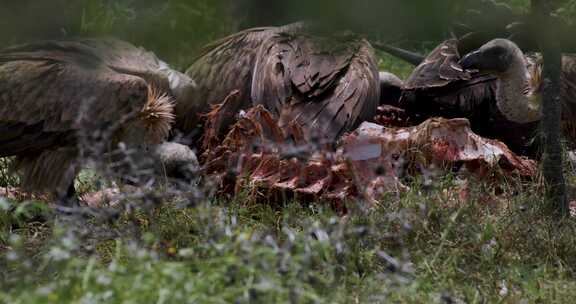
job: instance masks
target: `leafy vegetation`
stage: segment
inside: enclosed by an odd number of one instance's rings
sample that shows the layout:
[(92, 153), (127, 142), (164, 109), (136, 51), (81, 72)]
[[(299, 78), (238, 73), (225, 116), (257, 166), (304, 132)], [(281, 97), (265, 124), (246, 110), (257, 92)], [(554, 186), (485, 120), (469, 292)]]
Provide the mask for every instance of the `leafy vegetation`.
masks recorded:
[[(39, 209), (44, 222), (30, 220), (38, 208), (36, 204), (19, 205), (1, 200), (0, 267), (0, 301), (10, 303), (88, 302), (135, 303), (150, 302), (221, 303), (236, 302), (347, 303), (384, 302), (421, 303), (463, 301), (467, 303), (520, 302), (569, 302), (574, 297), (575, 227), (573, 220), (559, 223), (542, 216), (538, 207), (538, 190), (527, 185), (519, 196), (494, 196), (496, 189), (477, 184), (469, 186), (470, 199), (463, 201), (459, 197), (460, 180), (447, 177), (431, 188), (415, 184), (409, 192), (397, 197), (383, 197), (379, 206), (370, 210), (359, 209), (345, 217), (338, 216), (320, 203), (309, 205), (290, 202), (283, 206), (251, 205), (242, 200), (212, 202), (191, 208), (180, 208), (177, 204), (167, 203), (150, 211), (128, 214), (115, 222), (101, 223), (93, 219), (82, 227), (56, 219), (45, 209)], [(104, 236), (92, 233), (103, 229), (114, 232)]]
[[(0, 302), (5, 303), (292, 303), (500, 303), (570, 303), (576, 295), (576, 224), (570, 219), (561, 222), (545, 217), (540, 209), (542, 187), (536, 180), (520, 185), (491, 186), (471, 181), (466, 189), (462, 181), (447, 175), (430, 185), (416, 181), (407, 193), (382, 198), (379, 205), (367, 211), (360, 206), (343, 218), (321, 202), (308, 204), (290, 201), (277, 205), (255, 204), (244, 197), (224, 200), (211, 199), (192, 206), (183, 206), (175, 201), (164, 201), (160, 206), (130, 210), (115, 218), (84, 216), (70, 218), (57, 216), (42, 202), (19, 203), (0, 197)], [(69, 5), (64, 13), (70, 21), (64, 25), (67, 35), (114, 35), (145, 46), (183, 70), (204, 43), (234, 31), (233, 21), (222, 17), (227, 3), (222, 0), (123, 1), (86, 0), (61, 2)], [(411, 67), (382, 53), (380, 67), (405, 77), (410, 73)], [(81, 193), (95, 190), (94, 173), (85, 170), (76, 183)], [(9, 161), (0, 158), (0, 187), (15, 186), (18, 181), (6, 171)], [(576, 11), (573, 0), (560, 12), (568, 17)], [(506, 1), (520, 8), (528, 4), (528, 0)], [(16, 42), (29, 37), (12, 37), (2, 42)], [(432, 41), (421, 45), (423, 51), (434, 45)], [(462, 199), (465, 189), (470, 196)]]

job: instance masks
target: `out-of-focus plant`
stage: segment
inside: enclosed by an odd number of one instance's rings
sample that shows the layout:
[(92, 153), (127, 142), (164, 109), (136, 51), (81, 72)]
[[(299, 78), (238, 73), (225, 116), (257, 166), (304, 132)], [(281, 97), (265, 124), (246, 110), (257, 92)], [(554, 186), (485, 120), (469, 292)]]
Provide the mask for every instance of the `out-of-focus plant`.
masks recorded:
[[(96, 36), (110, 35), (127, 40), (155, 51), (159, 57), (184, 69), (193, 59), (203, 45), (217, 38), (232, 32), (232, 24), (229, 11), (229, 0), (197, 0), (191, 1), (177, 0), (155, 1), (140, 1), (126, 0), (116, 1), (94, 0), (83, 0), (79, 1), (72, 1), (67, 11), (73, 21), (69, 26), (71, 33)], [(81, 11), (80, 18), (73, 18)]]
[(0, 158), (0, 187), (13, 187), (17, 185), (19, 181), (18, 180), (17, 176), (13, 175), (10, 169), (12, 165), (13, 159), (11, 158)]
[(114, 1), (106, 0), (59, 0), (51, 1), (26, 0), (15, 3), (0, 3), (0, 47), (29, 40), (63, 38), (81, 36), (111, 36), (130, 41), (157, 53), (159, 57), (181, 68), (185, 68), (193, 59), (204, 44), (228, 34), (234, 30), (230, 12), (230, 0), (195, 0), (191, 1), (181, 0), (145, 1), (123, 0)]

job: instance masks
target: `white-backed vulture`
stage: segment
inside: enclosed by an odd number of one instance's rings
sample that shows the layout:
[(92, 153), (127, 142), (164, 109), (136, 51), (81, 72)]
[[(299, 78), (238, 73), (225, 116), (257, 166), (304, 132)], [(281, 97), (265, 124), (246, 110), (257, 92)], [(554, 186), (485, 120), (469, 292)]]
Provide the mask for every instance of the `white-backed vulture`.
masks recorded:
[[(111, 148), (118, 142), (139, 146), (145, 143), (157, 143), (167, 136), (174, 118), (173, 103), (190, 91), (194, 84), (188, 77), (171, 69), (153, 54), (128, 43), (112, 39), (86, 39), (82, 40), (48, 41), (32, 43), (0, 50), (0, 157), (16, 156), (16, 168), (21, 174), (21, 185), (28, 191), (49, 191), (61, 197), (68, 190), (79, 167), (78, 158), (80, 149), (99, 144), (104, 139)], [(92, 138), (94, 133), (114, 130), (110, 137)]]
[[(537, 122), (541, 119), (542, 69), (543, 60), (539, 54), (527, 56), (522, 51), (514, 42), (506, 39), (495, 39), (486, 43), (477, 50), (466, 55), (460, 62), (461, 66), (466, 69), (477, 69), (482, 72), (492, 74), (499, 80), (496, 92), (496, 105), (508, 120), (519, 123)], [(562, 59), (562, 65), (560, 89), (560, 98), (563, 109), (563, 127), (565, 135), (573, 142), (576, 138), (574, 119), (576, 114), (576, 56), (572, 54), (563, 54)]]
[(177, 117), (176, 126), (180, 131), (189, 134), (202, 125), (201, 113), (209, 112), (211, 106), (222, 102), (234, 91), (233, 101), (226, 104), (229, 117), (222, 119), (218, 132), (222, 133), (230, 124), (231, 120), (239, 110), (260, 104), (277, 116), (283, 127), (295, 121), (303, 127), (308, 138), (318, 136), (332, 141), (344, 132), (352, 129), (365, 120), (371, 119), (376, 113), (380, 92), (378, 70), (373, 49), (366, 40), (350, 35), (316, 35), (304, 24), (296, 23), (284, 26), (248, 29), (215, 42), (192, 64), (187, 73), (198, 85), (198, 92), (185, 103), (177, 103), (176, 108)]
[(445, 41), (435, 48), (415, 69), (405, 82), (400, 102), (401, 107), (405, 108), (407, 113), (411, 114), (414, 122), (422, 121), (430, 117), (439, 116), (449, 118), (455, 118), (462, 117), (470, 120), (473, 131), (479, 135), (500, 140), (507, 144), (514, 152), (524, 155), (534, 156), (537, 152), (537, 146), (533, 140), (536, 134), (538, 122), (520, 123), (509, 120), (497, 106), (496, 91), (499, 84), (498, 78), (492, 74), (465, 70), (460, 65), (459, 40), (451, 39)]
[(404, 90), (401, 102), (409, 106), (419, 107), (415, 111), (424, 112), (429, 111), (433, 113), (440, 112), (466, 116), (472, 115), (479, 105), (488, 99), (492, 99), (495, 86), (496, 77), (488, 74), (470, 73), (459, 66), (460, 55), (458, 51), (458, 40), (450, 39), (440, 44), (417, 66), (406, 80), (404, 86)]
[[(484, 60), (493, 64), (492, 69), (474, 65), (481, 52), (477, 50), (464, 59), (459, 54), (460, 40), (450, 39), (442, 43), (427, 56), (424, 61), (417, 66), (405, 83), (400, 103), (408, 112), (419, 116), (416, 120), (421, 120), (434, 116), (439, 116), (451, 118), (464, 117), (469, 119), (473, 130), (480, 135), (504, 141), (516, 153), (532, 156), (537, 156), (539, 152), (538, 139), (540, 75), (542, 61), (538, 55), (526, 55), (511, 41), (504, 39), (498, 39), (486, 44), (480, 49), (487, 49), (495, 45), (508, 45), (502, 48), (507, 50), (503, 56), (506, 62), (501, 62), (489, 56), (499, 57), (500, 55), (485, 53)], [(564, 129), (567, 135), (574, 141), (576, 134), (572, 121), (576, 110), (576, 56), (566, 53), (563, 57), (562, 89), (561, 94), (563, 102)], [(495, 64), (500, 69), (506, 67), (506, 74), (493, 69)], [(511, 73), (516, 74), (516, 78), (512, 79), (503, 76)], [(514, 98), (505, 98), (507, 94), (516, 94)], [(513, 99), (516, 103), (506, 102)]]

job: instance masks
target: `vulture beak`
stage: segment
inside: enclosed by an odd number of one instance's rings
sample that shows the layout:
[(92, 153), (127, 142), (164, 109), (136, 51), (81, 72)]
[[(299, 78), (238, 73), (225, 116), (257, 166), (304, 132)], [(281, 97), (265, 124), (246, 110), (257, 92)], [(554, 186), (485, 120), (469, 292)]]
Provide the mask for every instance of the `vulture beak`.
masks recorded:
[(460, 65), (465, 69), (475, 69), (479, 68), (481, 53), (478, 49), (477, 51), (472, 52), (463, 57), (459, 62)]

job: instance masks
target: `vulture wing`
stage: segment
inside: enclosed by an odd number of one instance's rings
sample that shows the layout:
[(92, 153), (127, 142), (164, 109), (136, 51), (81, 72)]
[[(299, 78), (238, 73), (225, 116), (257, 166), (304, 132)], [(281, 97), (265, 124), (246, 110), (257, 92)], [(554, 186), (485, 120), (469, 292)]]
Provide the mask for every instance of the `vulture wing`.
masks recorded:
[(404, 84), (406, 88), (401, 97), (401, 104), (407, 108), (407, 113), (416, 114), (416, 122), (435, 116), (450, 118), (464, 117), (470, 120), (472, 128), (477, 134), (491, 138), (496, 138), (506, 143), (514, 152), (526, 155), (532, 155), (537, 152), (532, 140), (536, 134), (538, 123), (520, 124), (508, 121), (499, 111), (496, 106), (496, 91), (500, 81), (493, 75), (476, 73), (463, 70), (458, 63), (460, 56), (458, 49), (458, 40), (452, 39), (444, 42), (434, 49), (421, 65), (416, 68)]
[(23, 175), (22, 184), (30, 190), (54, 190), (67, 186), (74, 173), (77, 135), (81, 132), (92, 131), (115, 124), (142, 111), (151, 97), (150, 93), (158, 90), (144, 78), (132, 73), (118, 72), (123, 69), (128, 70), (132, 66), (137, 66), (139, 70), (153, 74), (154, 67), (159, 65), (154, 56), (130, 45), (114, 40), (76, 40), (72, 41), (51, 41), (29, 44), (0, 51), (0, 157), (17, 155)]
[(81, 42), (92, 49), (100, 58), (107, 65), (118, 72), (125, 74), (129, 74), (143, 78), (162, 92), (171, 92), (175, 98), (188, 98), (194, 89), (195, 85), (191, 78), (173, 69), (166, 63), (157, 58), (155, 54), (142, 48), (138, 48), (129, 43), (120, 40), (112, 39), (86, 39)]
[(210, 106), (223, 102), (231, 93), (238, 91), (234, 97), (233, 106), (230, 106), (230, 118), (229, 123), (222, 123), (223, 126), (230, 125), (233, 115), (241, 109), (251, 105), (250, 92), (256, 59), (260, 45), (268, 38), (278, 32), (297, 30), (303, 26), (300, 22), (282, 27), (268, 27), (249, 29), (224, 38), (213, 43), (205, 48), (204, 52), (200, 55), (185, 73), (196, 82), (197, 86), (195, 93), (186, 100), (176, 104), (177, 117), (176, 126), (179, 130), (187, 134), (201, 128), (201, 114), (210, 111)]
[(405, 82), (406, 89), (414, 89), (436, 87), (444, 86), (453, 81), (463, 80), (467, 80), (471, 79), (471, 75), (457, 64), (460, 57), (458, 50), (458, 42), (455, 38), (444, 42), (435, 48), (413, 72)]
[(375, 114), (379, 98), (379, 82), (377, 66), (372, 48), (366, 40), (344, 37), (344, 41), (335, 37), (325, 38), (315, 37), (304, 34), (278, 33), (266, 41), (261, 47), (256, 64), (252, 86), (252, 100), (257, 104), (262, 104), (271, 111), (280, 116), (280, 126), (287, 125), (296, 121), (307, 130), (307, 134), (333, 139), (356, 126), (361, 122), (372, 118)]
[(405, 91), (400, 101), (410, 107), (416, 107), (419, 112), (430, 112), (430, 116), (440, 115), (445, 116), (466, 117), (472, 115), (484, 101), (494, 99), (498, 79), (492, 75), (471, 73), (462, 69), (458, 63), (460, 56), (458, 49), (458, 40), (452, 39), (444, 42), (432, 51), (424, 61), (413, 72), (405, 82)]
[(304, 23), (296, 23), (281, 27), (257, 28), (247, 30), (225, 38), (209, 46), (190, 68), (187, 73), (197, 84), (196, 94), (185, 102), (177, 102), (176, 109), (179, 114), (176, 126), (186, 134), (201, 128), (201, 114), (210, 111), (209, 106), (226, 101), (225, 117), (219, 117), (215, 132), (220, 135), (233, 121), (235, 113), (254, 104), (261, 104), (280, 117), (282, 126), (295, 121), (310, 129), (316, 129), (324, 135), (333, 138), (356, 125), (363, 120), (372, 118), (376, 111), (379, 95), (379, 82), (377, 68), (372, 48), (365, 40), (342, 37), (320, 38), (307, 34)]

